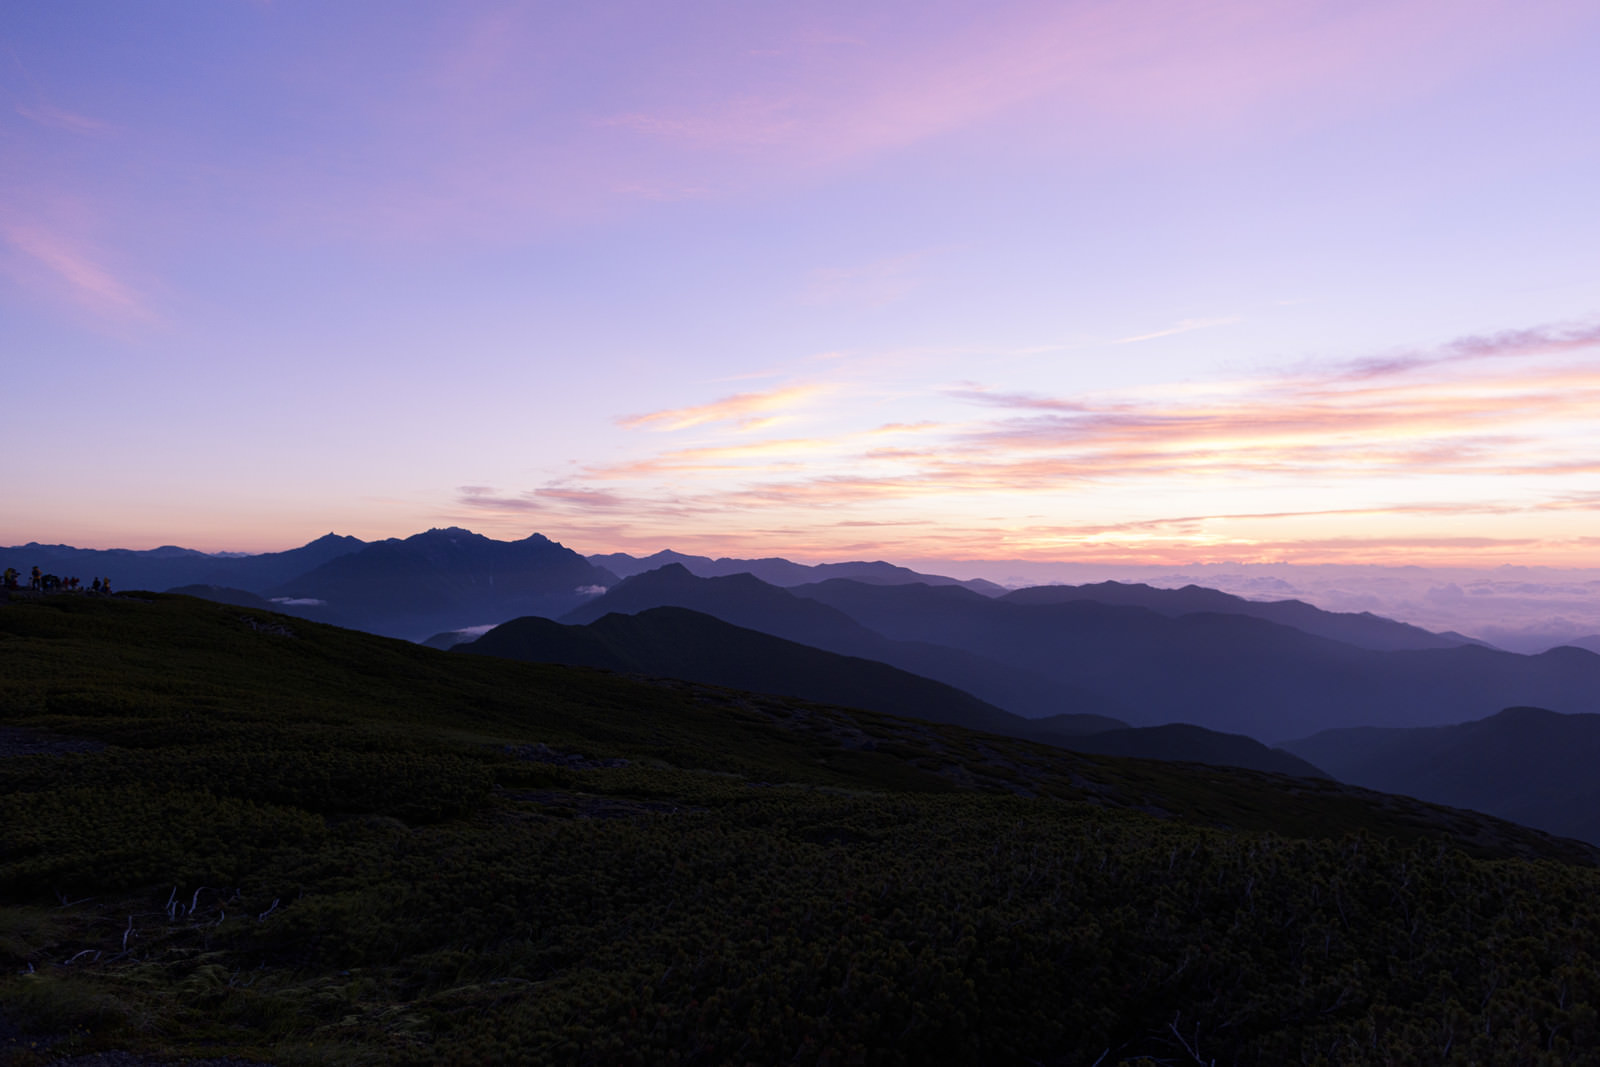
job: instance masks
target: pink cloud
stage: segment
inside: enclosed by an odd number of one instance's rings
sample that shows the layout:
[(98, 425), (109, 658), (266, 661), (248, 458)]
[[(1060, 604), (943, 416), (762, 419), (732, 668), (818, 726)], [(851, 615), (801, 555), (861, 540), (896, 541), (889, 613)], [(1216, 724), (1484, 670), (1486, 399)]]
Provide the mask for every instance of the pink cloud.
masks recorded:
[(104, 264), (102, 254), (85, 243), (38, 225), (0, 220), (0, 237), (15, 254), (10, 257), (9, 270), (24, 284), (49, 280), (45, 288), (61, 293), (76, 304), (105, 319), (149, 321), (155, 317), (138, 292), (115, 275)]
[(1304, 120), (1308, 105), (1324, 111), (1363, 107), (1399, 92), (1416, 92), (1522, 40), (1556, 32), (1577, 15), (1542, 3), (1513, 19), (1492, 5), (1416, 0), (1379, 5), (1309, 7), (1245, 0), (1203, 5), (1154, 1), (1106, 5), (1019, 3), (987, 8), (981, 20), (924, 17), (913, 24), (896, 24), (891, 42), (885, 22), (863, 28), (866, 47), (834, 49), (729, 86), (720, 99), (667, 102), (609, 116), (600, 122), (658, 140), (685, 142), (705, 151), (762, 149), (779, 154), (787, 164), (813, 170), (934, 137), (1042, 100), (1052, 103), (1064, 132), (1091, 130), (1102, 147), (1111, 136), (1131, 145), (1152, 129), (1231, 128), (1268, 114)]
[(615, 511), (627, 509), (632, 502), (618, 494), (606, 491), (555, 486), (549, 486), (509, 496), (501, 493), (490, 487), (476, 486), (463, 486), (458, 489), (456, 501), (458, 505), (478, 510), (505, 513), (556, 511), (566, 508), (588, 511)]
[(16, 113), (40, 125), (82, 134), (98, 134), (112, 129), (109, 124), (100, 120), (47, 105), (30, 106), (18, 104), (15, 108)]
[[(651, 202), (769, 194), (934, 138), (1014, 120), (1029, 126), (1028, 151), (1066, 152), (1081, 166), (1147, 151), (1156, 140), (1247, 135), (1265, 125), (1339, 120), (1465, 74), (1521, 44), (1557, 33), (1584, 16), (1574, 6), (1531, 1), (1513, 12), (1493, 4), (1414, 0), (1355, 5), (1295, 5), (1249, 0), (1198, 5), (1165, 0), (1065, 4), (1026, 0), (986, 7), (978, 17), (958, 10), (764, 5), (735, 20), (723, 14), (635, 9), (632, 20), (649, 28), (620, 35), (615, 16), (581, 8), (558, 17), (543, 7), (504, 6), (468, 19), (440, 19), (422, 53), (374, 70), (370, 91), (329, 121), (352, 132), (338, 150), (361, 180), (320, 173), (239, 173), (274, 203), (333, 227), (361, 226), (371, 238), (413, 240), (468, 231), (487, 241), (517, 240), (535, 231), (611, 218)], [(587, 112), (566, 106), (576, 78), (585, 79)]]
[[(887, 424), (826, 437), (718, 437), (792, 401), (788, 387), (633, 417), (631, 425), (707, 429), (705, 442), (586, 470), (581, 478), (608, 487), (554, 485), (505, 501), (510, 511), (533, 499), (567, 521), (670, 532), (676, 544), (691, 536), (715, 540), (707, 521), (747, 530), (751, 521), (786, 520), (783, 537), (814, 549), (839, 536), (843, 524), (890, 524), (902, 554), (921, 544), (947, 556), (969, 536), (979, 554), (1114, 550), (1143, 558), (1351, 558), (1382, 544), (1485, 558), (1533, 543), (1570, 544), (1573, 531), (1532, 534), (1538, 515), (1559, 523), (1596, 507), (1594, 494), (1569, 488), (1572, 479), (1600, 473), (1600, 446), (1592, 413), (1600, 408), (1600, 364), (1584, 355), (1599, 339), (1589, 327), (1539, 327), (1461, 339), (1410, 355), (1404, 372), (1351, 374), (1360, 360), (1245, 380), (1071, 397), (1005, 392), (971, 384), (944, 394), (988, 410), (973, 422)], [(1209, 512), (1056, 525), (1019, 519), (1017, 508), (1049, 514), (1048, 493), (1093, 502), (1101, 489), (1134, 490), (1147, 501), (1209, 484), (1241, 501), (1307, 485), (1332, 502), (1310, 508), (1222, 508)], [(1382, 499), (1419, 479), (1459, 486), (1460, 497), (1418, 500)], [(1463, 537), (1456, 523), (1469, 521), (1482, 533)]]

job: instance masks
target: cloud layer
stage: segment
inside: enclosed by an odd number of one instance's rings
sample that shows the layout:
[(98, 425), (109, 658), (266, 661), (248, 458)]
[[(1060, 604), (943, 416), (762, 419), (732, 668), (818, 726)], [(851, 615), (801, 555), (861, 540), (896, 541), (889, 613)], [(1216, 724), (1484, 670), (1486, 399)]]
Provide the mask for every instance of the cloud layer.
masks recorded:
[(570, 482), (506, 498), (482, 490), (462, 494), (459, 503), (478, 512), (538, 510), (578, 527), (595, 517), (649, 537), (702, 537), (711, 518), (733, 527), (780, 517), (804, 545), (820, 550), (868, 523), (898, 525), (904, 536), (994, 554), (998, 545), (1020, 556), (1085, 553), (1347, 560), (1428, 551), (1436, 555), (1491, 558), (1575, 541), (1578, 518), (1600, 508), (1600, 359), (1600, 328), (1585, 324), (1524, 329), (1457, 339), (1430, 349), (1305, 366), (1288, 373), (1090, 394), (1044, 395), (1001, 391), (971, 383), (941, 390), (954, 418), (938, 422), (888, 423), (799, 436), (763, 433), (775, 412), (795, 426), (815, 428), (928, 404), (928, 396), (893, 396), (858, 381), (815, 381), (627, 418), (623, 426), (691, 440), (587, 468)]

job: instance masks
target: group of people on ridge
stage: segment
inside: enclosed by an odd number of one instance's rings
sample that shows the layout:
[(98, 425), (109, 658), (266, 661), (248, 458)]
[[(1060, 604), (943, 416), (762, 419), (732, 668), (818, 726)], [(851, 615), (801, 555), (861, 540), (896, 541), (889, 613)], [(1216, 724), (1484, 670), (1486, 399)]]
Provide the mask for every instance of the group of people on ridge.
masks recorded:
[[(38, 566), (32, 567), (28, 588), (32, 591), (45, 592), (80, 592), (81, 581), (78, 577), (62, 578), (53, 574), (43, 574)], [(20, 572), (14, 567), (7, 567), (3, 574), (3, 588), (7, 590), (20, 589)], [(95, 577), (88, 591), (94, 594), (107, 595), (111, 593), (111, 579)]]

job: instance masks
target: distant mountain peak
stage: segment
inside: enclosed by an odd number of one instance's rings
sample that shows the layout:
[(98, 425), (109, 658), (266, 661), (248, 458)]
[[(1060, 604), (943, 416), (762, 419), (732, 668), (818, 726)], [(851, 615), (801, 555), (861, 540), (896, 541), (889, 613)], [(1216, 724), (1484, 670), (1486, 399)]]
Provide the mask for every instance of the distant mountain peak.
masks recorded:
[(693, 579), (699, 581), (707, 581), (711, 579), (698, 579), (682, 563), (672, 562), (630, 577), (624, 581), (630, 583), (638, 583), (642, 582)]
[(406, 540), (415, 540), (425, 538), (448, 538), (452, 539), (467, 538), (487, 540), (484, 536), (464, 528), (452, 526), (444, 528), (431, 528), (425, 532), (414, 535)]
[(1550, 722), (1566, 719), (1570, 717), (1549, 709), (1533, 706), (1515, 706), (1506, 708), (1499, 712), (1479, 721), (1481, 722), (1496, 721), (1503, 723)]

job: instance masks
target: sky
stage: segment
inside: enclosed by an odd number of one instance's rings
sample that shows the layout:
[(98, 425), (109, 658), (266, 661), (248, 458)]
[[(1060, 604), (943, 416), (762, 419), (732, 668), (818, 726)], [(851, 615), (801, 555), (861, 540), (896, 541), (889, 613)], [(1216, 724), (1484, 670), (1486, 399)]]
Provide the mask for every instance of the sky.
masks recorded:
[(706, 555), (1085, 562), (1100, 565), (1600, 566), (1600, 4), (1535, 0), (702, 3), (0, 2), (0, 543), (267, 552), (334, 531), (374, 540), (454, 524), (504, 539), (540, 532), (587, 553), (673, 549)]

